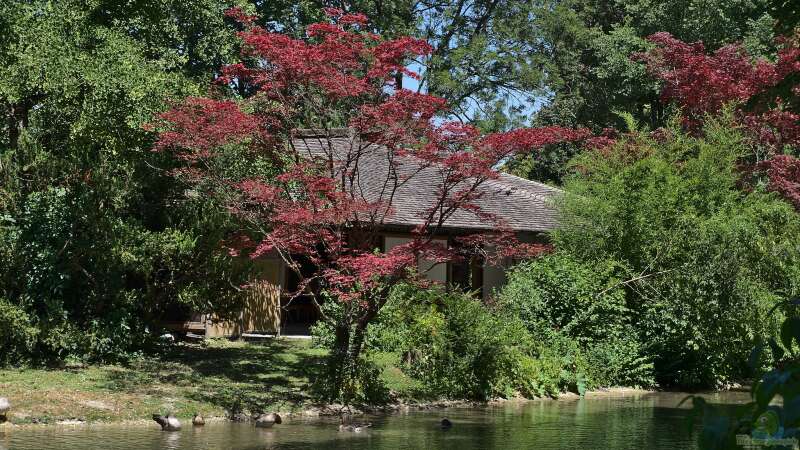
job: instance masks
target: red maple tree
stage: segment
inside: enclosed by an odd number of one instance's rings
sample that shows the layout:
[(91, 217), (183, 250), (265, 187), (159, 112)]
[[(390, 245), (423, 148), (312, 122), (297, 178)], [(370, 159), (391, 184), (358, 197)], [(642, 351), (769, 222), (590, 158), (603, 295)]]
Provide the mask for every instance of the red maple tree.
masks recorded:
[(770, 93), (776, 86), (789, 84), (787, 92), (795, 99), (800, 93), (800, 85), (791, 83), (800, 75), (800, 36), (782, 38), (778, 40), (779, 51), (773, 61), (753, 58), (739, 43), (727, 45), (709, 54), (701, 42), (685, 43), (666, 33), (656, 33), (647, 38), (657, 46), (649, 52), (634, 56), (646, 63), (649, 73), (663, 83), (661, 97), (664, 102), (674, 102), (681, 107), (684, 123), (691, 130), (699, 130), (707, 115), (717, 113), (727, 104), (736, 104), (736, 119), (746, 132), (759, 157), (749, 163), (748, 173), (754, 170), (766, 174), (769, 189), (782, 195), (800, 211), (800, 160), (793, 155), (800, 151), (800, 114), (789, 107), (784, 99)]
[[(409, 60), (432, 52), (427, 42), (407, 37), (386, 40), (368, 31), (366, 16), (328, 9), (329, 22), (311, 24), (301, 40), (252, 25), (255, 21), (237, 8), (227, 12), (241, 24), (242, 62), (225, 66), (216, 82), (215, 98), (189, 98), (160, 115), (158, 151), (169, 151), (185, 162), (175, 174), (215, 195), (229, 211), (248, 224), (248, 231), (230, 240), (231, 252), (247, 252), (251, 258), (277, 254), (300, 279), (300, 285), (318, 307), (322, 296), (340, 302), (343, 311), (335, 322), (336, 337), (334, 374), (340, 382), (348, 375), (343, 364), (356, 361), (362, 348), (365, 330), (387, 300), (390, 289), (401, 282), (425, 284), (424, 278), (416, 269), (420, 260), (439, 263), (463, 257), (464, 247), (484, 252), (488, 256), (533, 256), (547, 249), (544, 245), (521, 244), (499, 218), (482, 211), (477, 202), (485, 192), (480, 187), (499, 176), (496, 167), (508, 157), (553, 143), (586, 139), (588, 132), (557, 127), (536, 128), (484, 135), (472, 126), (444, 120), (449, 110), (442, 98), (395, 87), (397, 76), (418, 77), (407, 68)], [(397, 209), (395, 194), (400, 186), (422, 173), (437, 181), (427, 186), (429, 204), (418, 205), (410, 242), (382, 251), (376, 238)], [(449, 218), (461, 210), (475, 215), (491, 231), (465, 237), (459, 251), (436, 243)], [(229, 170), (231, 148), (243, 150), (248, 166), (263, 168), (244, 177)], [(378, 158), (386, 169), (364, 173)]]

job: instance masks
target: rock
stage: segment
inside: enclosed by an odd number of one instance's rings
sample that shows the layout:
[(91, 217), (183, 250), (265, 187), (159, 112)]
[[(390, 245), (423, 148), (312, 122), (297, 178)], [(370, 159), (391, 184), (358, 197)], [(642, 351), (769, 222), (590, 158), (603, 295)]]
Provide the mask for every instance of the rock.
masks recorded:
[(197, 414), (195, 414), (192, 420), (192, 424), (195, 426), (201, 426), (205, 425), (205, 421), (203, 417)]
[(248, 422), (250, 419), (250, 417), (243, 413), (236, 413), (230, 416), (230, 420), (236, 422)]
[(453, 424), (449, 419), (445, 418), (443, 418), (440, 423), (441, 428), (445, 430), (452, 428)]
[(162, 431), (180, 431), (181, 427), (180, 421), (176, 418), (169, 415), (163, 416), (155, 414), (151, 417), (162, 427)]
[(62, 426), (74, 426), (85, 425), (86, 423), (85, 421), (80, 419), (74, 418), (64, 420), (56, 421), (56, 424)]
[(372, 427), (372, 423), (355, 423), (351, 424), (339, 424), (339, 431), (352, 432), (356, 432), (356, 433), (364, 431), (368, 428)]
[(344, 415), (340, 417), (341, 422), (338, 428), (339, 432), (360, 432), (364, 431), (368, 428), (372, 427), (372, 423), (346, 423)]
[(275, 424), (281, 424), (282, 420), (280, 416), (276, 413), (270, 413), (266, 414), (261, 414), (255, 417), (255, 427), (266, 428), (272, 427)]

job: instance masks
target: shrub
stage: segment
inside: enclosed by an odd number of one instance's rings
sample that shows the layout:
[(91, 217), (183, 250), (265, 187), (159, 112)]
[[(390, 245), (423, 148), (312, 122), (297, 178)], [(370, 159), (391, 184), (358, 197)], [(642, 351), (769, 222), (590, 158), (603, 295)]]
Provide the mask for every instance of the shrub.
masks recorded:
[(438, 288), (423, 290), (403, 286), (395, 289), (389, 302), (382, 312), (377, 325), (370, 330), (370, 348), (399, 353), (403, 370), (412, 377), (422, 382), (429, 395), (450, 398), (486, 399), (500, 396), (525, 395), (556, 395), (558, 391), (560, 370), (559, 364), (550, 359), (538, 359), (530, 335), (521, 321), (512, 316), (502, 315), (500, 310), (491, 310), (471, 296), (458, 292), (447, 292)]
[(637, 339), (631, 336), (612, 340), (596, 342), (585, 350), (586, 378), (591, 388), (600, 387), (622, 386), (629, 387), (650, 387), (656, 384), (653, 372), (654, 368), (651, 357), (645, 353)]
[(561, 370), (559, 390), (574, 389), (582, 382), (591, 387), (626, 385), (648, 386), (653, 384), (651, 362), (639, 343), (631, 325), (631, 315), (626, 303), (626, 294), (622, 284), (626, 271), (622, 265), (610, 260), (590, 263), (582, 262), (562, 251), (519, 265), (509, 274), (509, 282), (500, 293), (499, 304), (507, 312), (520, 318), (533, 337), (540, 359), (559, 359)]
[[(739, 448), (743, 438), (752, 440), (750, 447), (761, 446), (774, 446), (781, 448), (781, 439), (789, 444), (782, 447), (797, 447), (796, 441), (800, 427), (800, 379), (796, 375), (800, 370), (800, 354), (797, 350), (800, 343), (800, 319), (793, 310), (781, 325), (779, 336), (757, 344), (750, 353), (748, 363), (757, 374), (750, 388), (751, 402), (733, 407), (709, 403), (701, 396), (691, 396), (693, 408), (689, 416), (691, 421), (702, 418), (702, 430), (697, 435), (699, 448), (710, 449), (720, 449)], [(781, 302), (781, 305), (794, 309), (800, 304), (800, 298)]]
[(624, 290), (620, 284), (625, 272), (619, 263), (612, 261), (603, 261), (590, 263), (582, 262), (566, 253), (556, 253), (516, 266), (510, 274), (508, 283), (500, 293), (500, 302), (502, 307), (520, 318), (535, 337), (541, 340), (548, 340), (553, 331), (575, 339), (581, 344), (621, 337), (629, 319)]
[(581, 393), (587, 386), (587, 362), (583, 350), (575, 339), (556, 332), (551, 332), (544, 338), (537, 338), (533, 345), (533, 351), (540, 370), (542, 374), (537, 379), (537, 384), (544, 387), (547, 395), (556, 396), (560, 393), (568, 391)]
[(12, 301), (31, 317), (30, 323), (39, 330), (34, 347), (19, 347), (16, 351), (30, 358), (49, 363), (67, 358), (100, 361), (123, 361), (153, 347), (162, 313), (170, 308), (229, 314), (240, 305), (233, 291), (234, 281), (242, 283), (246, 267), (239, 269), (219, 247), (219, 234), (224, 232), (223, 221), (211, 213), (205, 213), (183, 206), (188, 223), (202, 215), (208, 223), (196, 226), (209, 233), (206, 239), (191, 231), (169, 228), (153, 231), (140, 224), (125, 221), (113, 215), (121, 211), (110, 208), (97, 209), (94, 189), (83, 186), (46, 188), (27, 194), (17, 217), (12, 220), (0, 219), (0, 256), (9, 255), (14, 257), (0, 260), (0, 294)]
[(31, 319), (24, 309), (7, 301), (6, 299), (0, 298), (0, 346), (3, 350), (0, 353), (0, 365), (25, 363), (36, 343), (38, 331), (31, 323)]
[[(729, 119), (708, 120), (701, 138), (684, 134), (677, 127), (654, 135), (634, 134), (605, 149), (586, 153), (574, 161), (575, 174), (568, 180), (561, 208), (561, 228), (554, 233), (553, 241), (558, 253), (564, 253), (600, 275), (607, 272), (605, 261), (616, 261), (627, 270), (621, 275), (626, 312), (622, 310), (644, 352), (652, 357), (656, 377), (660, 384), (687, 387), (712, 387), (750, 375), (744, 357), (756, 338), (774, 333), (777, 323), (766, 314), (780, 297), (800, 291), (800, 218), (789, 204), (758, 187), (743, 192), (737, 164), (749, 148)], [(580, 300), (585, 272), (565, 281), (564, 290)], [(607, 285), (602, 278), (588, 281), (597, 284), (595, 292)], [(562, 261), (570, 271), (575, 265)]]

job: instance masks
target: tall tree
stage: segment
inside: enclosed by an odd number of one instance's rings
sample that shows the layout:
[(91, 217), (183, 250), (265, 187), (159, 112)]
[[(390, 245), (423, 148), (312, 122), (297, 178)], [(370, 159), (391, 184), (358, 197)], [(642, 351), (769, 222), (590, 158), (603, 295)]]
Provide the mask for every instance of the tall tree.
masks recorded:
[[(536, 97), (543, 94), (542, 83), (545, 57), (539, 49), (541, 45), (540, 37), (530, 25), (536, 10), (536, 2), (525, 0), (309, 0), (298, 2), (256, 2), (259, 17), (256, 21), (267, 28), (297, 35), (302, 26), (321, 18), (319, 11), (325, 7), (335, 7), (348, 12), (363, 13), (374, 19), (369, 26), (373, 31), (389, 37), (409, 35), (424, 39), (434, 48), (431, 54), (422, 56), (411, 62), (422, 74), (421, 80), (405, 80), (407, 87), (418, 91), (433, 94), (446, 99), (451, 107), (447, 113), (461, 121), (473, 123), (488, 131), (500, 130), (524, 123)], [(276, 17), (276, 10), (286, 11), (283, 18)]]
[[(754, 56), (774, 56), (774, 29), (779, 12), (772, 8), (772, 0), (667, 0), (663, 1), (641, 0), (547, 0), (539, 3), (530, 24), (541, 43), (538, 51), (545, 62), (543, 83), (549, 93), (533, 119), (536, 125), (554, 124), (589, 127), (599, 133), (605, 128), (625, 129), (626, 123), (618, 113), (629, 112), (640, 123), (652, 128), (663, 125), (669, 113), (659, 97), (660, 82), (649, 77), (642, 62), (631, 60), (631, 54), (648, 50), (653, 45), (646, 37), (658, 32), (667, 32), (685, 42), (701, 41), (712, 51), (729, 43), (740, 42)], [(508, 168), (516, 174), (559, 184), (565, 172), (566, 162), (582, 149), (572, 146), (561, 146), (547, 149), (534, 157), (513, 162)]]
[[(437, 243), (435, 239), (455, 213), (470, 214), (494, 232), (473, 234), (463, 241), (475, 247), (490, 241), (498, 253), (530, 256), (541, 251), (542, 246), (518, 243), (496, 218), (480, 209), (478, 200), (487, 193), (482, 186), (498, 176), (494, 165), (515, 153), (555, 142), (584, 139), (586, 132), (554, 127), (482, 135), (475, 127), (455, 122), (440, 123), (434, 117), (447, 114), (445, 99), (400, 88), (396, 84), (398, 71), (414, 79), (417, 75), (405, 67), (408, 60), (434, 51), (426, 42), (404, 36), (385, 41), (366, 31), (366, 16), (327, 9), (332, 21), (311, 24), (302, 40), (254, 26), (255, 18), (236, 8), (229, 13), (245, 24), (243, 62), (225, 67), (219, 82), (236, 90), (244, 83), (253, 94), (245, 99), (191, 98), (164, 114), (158, 149), (172, 151), (186, 166), (177, 174), (197, 188), (221, 198), (227, 209), (250, 225), (233, 246), (235, 251), (245, 250), (253, 258), (276, 254), (300, 280), (300, 288), (311, 295), (321, 314), (336, 329), (330, 364), (331, 400), (338, 400), (355, 378), (367, 328), (387, 301), (392, 287), (402, 282), (423, 283), (415, 267), (418, 260), (445, 262), (458, 257), (454, 250)], [(414, 216), (411, 242), (384, 251), (376, 243), (385, 226), (402, 206), (399, 189), (421, 177), (424, 181), (413, 211), (404, 210), (398, 214)], [(251, 173), (243, 177), (230, 173), (231, 148), (244, 147), (248, 166), (267, 168), (263, 173)], [(319, 305), (323, 296), (341, 306), (339, 314), (328, 316)], [(346, 134), (331, 128), (346, 125)]]
[(210, 77), (206, 69), (228, 58), (234, 38), (216, 38), (227, 26), (222, 14), (226, 2), (131, 2), (122, 10), (117, 3), (100, 0), (34, 1), (13, 0), (0, 4), (0, 113), (4, 116), (0, 132), (0, 295), (32, 314), (41, 332), (37, 353), (42, 356), (89, 355), (97, 357), (120, 356), (140, 343), (149, 321), (166, 302), (200, 303), (220, 295), (203, 295), (203, 291), (225, 291), (225, 277), (207, 276), (219, 268), (211, 216), (198, 215), (200, 204), (188, 205), (177, 185), (167, 176), (168, 160), (150, 151), (152, 136), (141, 127), (171, 98), (201, 92), (197, 79)]

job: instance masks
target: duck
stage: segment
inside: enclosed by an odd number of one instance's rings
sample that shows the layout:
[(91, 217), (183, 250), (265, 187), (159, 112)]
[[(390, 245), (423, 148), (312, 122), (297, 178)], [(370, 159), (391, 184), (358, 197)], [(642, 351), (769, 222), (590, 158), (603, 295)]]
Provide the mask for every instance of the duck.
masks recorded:
[(205, 421), (203, 417), (202, 416), (198, 414), (194, 414), (192, 421), (193, 426), (201, 426), (205, 425)]
[(453, 424), (448, 418), (444, 418), (440, 420), (440, 425), (443, 430), (449, 430), (451, 427), (452, 429)]
[(254, 417), (255, 427), (266, 428), (272, 427), (275, 424), (281, 424), (282, 420), (279, 414), (275, 413), (269, 413), (265, 414), (260, 414)]
[(180, 431), (181, 427), (180, 421), (175, 417), (168, 415), (164, 416), (156, 414), (153, 414), (152, 418), (160, 425), (163, 431)]
[(364, 431), (368, 428), (372, 427), (372, 423), (356, 423), (344, 424), (344, 418), (342, 415), (341, 422), (338, 428), (340, 432), (344, 431), (345, 432), (356, 432), (356, 433)]
[(0, 397), (0, 422), (5, 422), (6, 420), (6, 416), (11, 407), (10, 403), (8, 399), (4, 397)]

